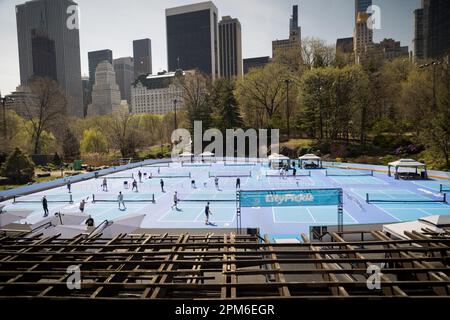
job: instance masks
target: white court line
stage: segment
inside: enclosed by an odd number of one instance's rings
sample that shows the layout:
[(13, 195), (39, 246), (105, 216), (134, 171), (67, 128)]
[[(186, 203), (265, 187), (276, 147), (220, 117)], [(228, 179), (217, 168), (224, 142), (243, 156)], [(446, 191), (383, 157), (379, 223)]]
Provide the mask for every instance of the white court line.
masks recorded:
[(393, 218), (398, 221), (402, 221), (402, 220), (394, 216), (387, 211), (382, 208), (377, 206), (378, 205), (375, 205), (376, 207), (380, 209), (380, 210), (384, 212)]
[(315, 224), (317, 222), (313, 215), (312, 214), (309, 208), (306, 208), (309, 214), (314, 222)]

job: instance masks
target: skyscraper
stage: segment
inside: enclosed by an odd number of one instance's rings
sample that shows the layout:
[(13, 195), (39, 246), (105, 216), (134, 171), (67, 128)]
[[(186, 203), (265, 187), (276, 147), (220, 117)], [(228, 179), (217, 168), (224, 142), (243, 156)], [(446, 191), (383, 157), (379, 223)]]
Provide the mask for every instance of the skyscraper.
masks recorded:
[(55, 78), (61, 89), (65, 92), (67, 100), (67, 111), (69, 115), (83, 117), (82, 87), (81, 76), (79, 31), (77, 27), (78, 18), (74, 14), (77, 4), (70, 0), (33, 0), (16, 6), (16, 15), (20, 72), (21, 84), (26, 86), (34, 75), (42, 75)]
[(355, 0), (355, 22), (357, 21), (359, 12), (367, 12), (367, 10), (372, 4), (372, 0)]
[(166, 9), (166, 25), (167, 39), (168, 67), (169, 71), (174, 71), (180, 68), (186, 70), (193, 69), (197, 69), (208, 75), (214, 79), (220, 76), (219, 62), (218, 23), (218, 9), (211, 1), (172, 8)]
[(107, 61), (101, 61), (96, 68), (95, 83), (92, 90), (92, 102), (88, 108), (87, 116), (100, 115), (104, 115), (112, 113), (115, 110), (120, 107), (121, 100), (120, 99), (120, 93), (118, 85), (116, 83), (116, 79), (114, 70), (111, 64)]
[(143, 39), (133, 41), (133, 49), (134, 67), (135, 79), (141, 75), (146, 74), (152, 74), (152, 61), (151, 44), (151, 40), (147, 38)]
[(126, 100), (131, 104), (131, 84), (135, 81), (134, 72), (134, 63), (132, 57), (121, 57), (123, 58), (114, 59), (113, 64), (114, 69), (116, 76), (116, 82), (120, 88), (121, 96), (121, 100)]
[(415, 10), (415, 26), (414, 49), (414, 54), (416, 58), (423, 59), (437, 59), (449, 54), (450, 54), (450, 2), (446, 0), (422, 0), (422, 8)]
[(100, 50), (88, 52), (89, 75), (89, 76), (91, 83), (91, 87), (94, 85), (95, 81), (95, 77), (96, 69), (98, 64), (103, 61), (108, 61), (111, 65), (113, 62), (113, 55), (112, 51), (108, 49), (103, 49), (105, 50)]
[(365, 12), (359, 12), (354, 31), (354, 39), (353, 43), (354, 47), (355, 59), (356, 63), (363, 63), (364, 61), (367, 49), (369, 47), (373, 44), (373, 30), (368, 27), (367, 22), (369, 18), (369, 14)]
[(294, 4), (293, 8), (292, 15), (289, 21), (289, 39), (276, 40), (272, 41), (272, 56), (275, 57), (278, 51), (282, 51), (286, 50), (295, 49), (295, 48), (300, 49), (301, 47), (301, 28), (298, 24), (298, 6)]
[(224, 16), (219, 23), (219, 37), (220, 59), (220, 74), (224, 77), (229, 77), (242, 76), (243, 72), (242, 59), (242, 50), (241, 27), (239, 20), (235, 18), (233, 19), (229, 16)]

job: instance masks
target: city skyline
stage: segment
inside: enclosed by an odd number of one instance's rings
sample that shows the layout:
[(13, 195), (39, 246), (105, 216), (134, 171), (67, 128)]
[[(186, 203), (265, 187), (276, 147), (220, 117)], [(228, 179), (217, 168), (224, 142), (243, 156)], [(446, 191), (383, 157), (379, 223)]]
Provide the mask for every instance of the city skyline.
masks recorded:
[[(220, 17), (230, 15), (240, 19), (242, 26), (243, 48), (243, 58), (271, 55), (271, 41), (285, 38), (288, 31), (292, 5), (299, 4), (299, 24), (302, 28), (303, 37), (315, 37), (324, 39), (329, 44), (335, 44), (336, 39), (351, 36), (353, 31), (354, 0), (294, 1), (274, 1), (270, 0), (256, 1), (246, 1), (245, 5), (238, 1), (219, 1), (213, 1), (218, 8)], [(139, 0), (132, 1), (125, 4), (118, 1), (109, 1), (99, 0), (93, 1), (77, 0), (80, 10), (80, 22), (81, 62), (82, 75), (88, 74), (87, 52), (108, 48), (114, 52), (114, 58), (132, 56), (132, 40), (142, 38), (151, 38), (153, 47), (153, 73), (167, 69), (167, 54), (164, 9), (171, 7), (195, 3), (196, 1), (179, 0), (169, 1), (154, 1), (150, 3)], [(381, 0), (372, 2), (380, 6), (382, 11), (382, 30), (375, 31), (375, 42), (385, 38), (393, 38), (412, 48), (413, 30), (413, 10), (420, 7), (420, 0), (408, 1), (393, 1)], [(0, 77), (0, 89), (3, 95), (13, 91), (20, 81), (18, 63), (15, 6), (26, 1), (0, 1), (1, 20), (0, 25), (0, 35), (12, 49), (4, 53), (0, 66), (2, 73)], [(93, 28), (100, 23), (102, 28)], [(323, 20), (335, 22), (325, 24)], [(106, 12), (102, 15), (98, 15), (101, 10)], [(261, 10), (253, 10), (257, 5)], [(114, 33), (114, 37), (108, 36)], [(148, 8), (153, 10), (142, 10)]]

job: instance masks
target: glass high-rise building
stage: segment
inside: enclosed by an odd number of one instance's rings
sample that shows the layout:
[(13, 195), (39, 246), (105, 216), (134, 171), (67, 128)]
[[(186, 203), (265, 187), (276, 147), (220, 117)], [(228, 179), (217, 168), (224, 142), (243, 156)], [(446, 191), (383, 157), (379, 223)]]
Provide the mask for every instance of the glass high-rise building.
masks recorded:
[(151, 39), (145, 38), (146, 39), (133, 40), (133, 49), (134, 67), (135, 79), (141, 75), (145, 75), (152, 74), (152, 58), (151, 43)]
[(83, 117), (83, 99), (81, 77), (80, 48), (79, 34), (76, 11), (77, 4), (73, 1), (67, 0), (32, 0), (16, 6), (16, 17), (21, 85), (27, 85), (34, 75), (43, 75), (55, 79), (60, 87), (65, 93), (67, 100), (67, 111), (69, 115)]
[(172, 8), (166, 9), (166, 25), (167, 39), (168, 67), (169, 71), (174, 71), (178, 69), (188, 70), (193, 69), (197, 69), (213, 78), (220, 77), (219, 64), (218, 18), (218, 9), (211, 1), (200, 3)]
[(123, 57), (113, 60), (113, 65), (116, 76), (116, 83), (118, 84), (121, 94), (121, 100), (126, 100), (131, 104), (131, 86), (135, 79), (134, 76), (134, 62), (132, 57)]

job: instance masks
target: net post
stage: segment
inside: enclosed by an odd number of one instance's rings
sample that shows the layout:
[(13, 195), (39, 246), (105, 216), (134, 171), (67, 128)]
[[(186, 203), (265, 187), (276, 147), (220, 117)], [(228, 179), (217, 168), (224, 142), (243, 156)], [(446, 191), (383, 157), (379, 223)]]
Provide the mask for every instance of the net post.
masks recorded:
[(371, 174), (369, 175), (374, 176), (374, 170), (371, 170)]
[(71, 193), (69, 196), (69, 203), (72, 204), (73, 202), (73, 198)]
[(155, 194), (152, 194), (152, 202), (155, 203)]
[(311, 177), (311, 170), (308, 171), (308, 176)]
[(134, 179), (134, 173), (132, 173), (131, 176), (132, 179)]
[(338, 198), (339, 202), (338, 207), (338, 233), (341, 237), (343, 234), (343, 190), (341, 189), (339, 189), (338, 194)]
[(92, 194), (92, 203), (95, 203), (95, 194)]
[(328, 176), (328, 170), (325, 170), (326, 176)]
[(208, 178), (211, 178), (211, 173), (212, 172), (208, 171)]
[(252, 171), (250, 169), (249, 174), (249, 176), (252, 177)]
[(16, 203), (16, 196), (14, 194), (13, 199), (13, 203)]
[(443, 189), (443, 184), (440, 184), (440, 187), (439, 192), (442, 193)]
[(189, 172), (189, 178), (191, 178), (191, 172)]
[(369, 203), (369, 195), (370, 194), (366, 193), (366, 203)]
[(447, 196), (446, 198), (447, 194), (448, 193), (444, 193), (443, 196), (443, 202), (446, 203), (447, 203)]

